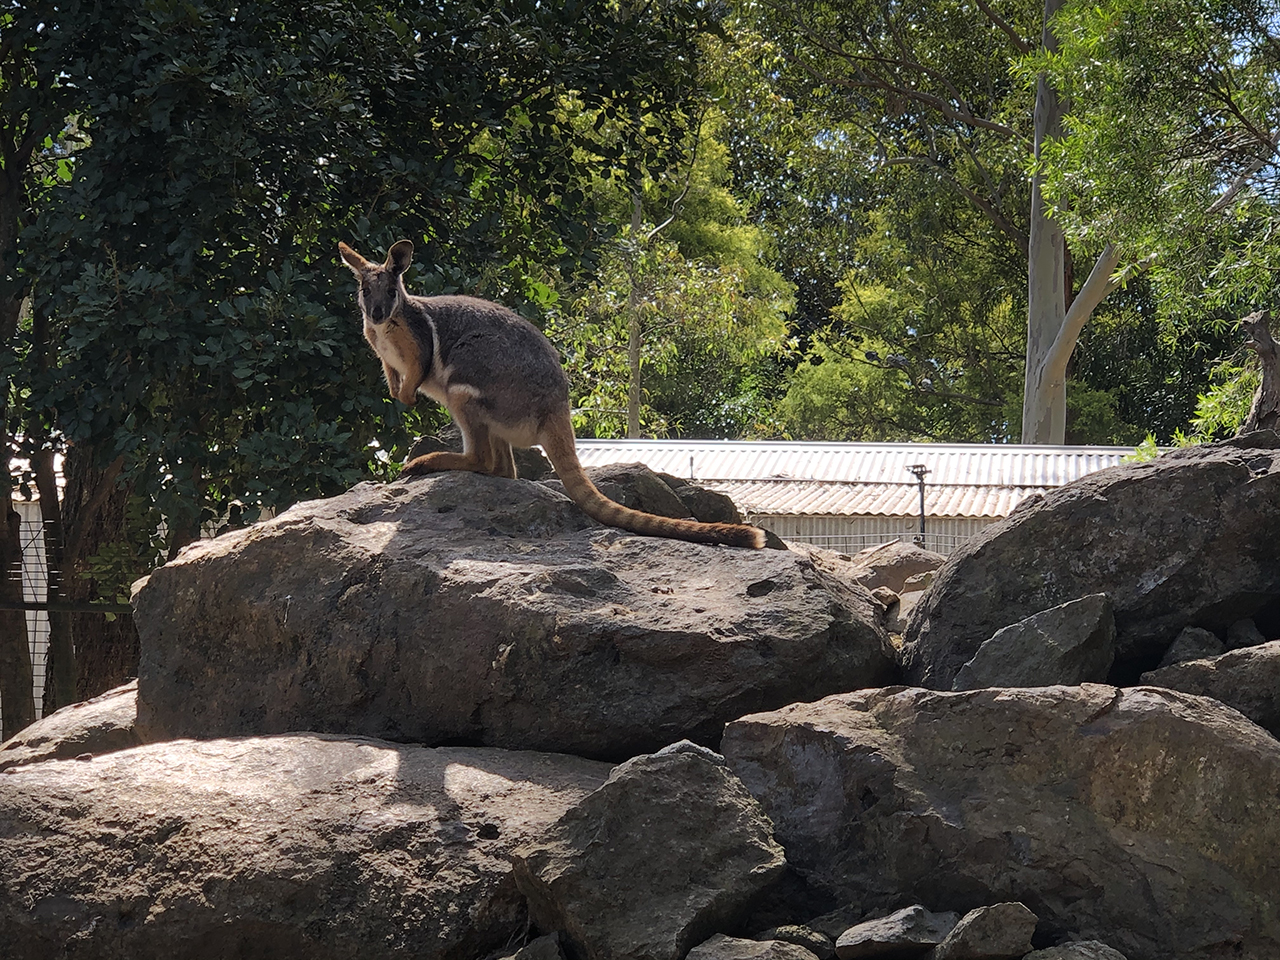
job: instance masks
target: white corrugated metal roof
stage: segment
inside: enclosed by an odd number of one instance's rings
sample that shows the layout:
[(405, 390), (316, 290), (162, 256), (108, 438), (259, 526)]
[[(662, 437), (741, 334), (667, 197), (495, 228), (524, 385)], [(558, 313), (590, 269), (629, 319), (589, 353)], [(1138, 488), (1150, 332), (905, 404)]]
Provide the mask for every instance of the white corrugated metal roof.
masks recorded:
[(917, 479), (906, 467), (921, 463), (930, 471), (926, 477), (926, 515), (938, 517), (1005, 517), (1024, 498), (1119, 463), (1133, 448), (958, 444), (887, 444), (579, 439), (578, 455), (585, 466), (640, 461), (655, 470), (689, 478), (731, 496), (740, 507), (753, 516), (817, 515), (916, 516), (920, 508)]

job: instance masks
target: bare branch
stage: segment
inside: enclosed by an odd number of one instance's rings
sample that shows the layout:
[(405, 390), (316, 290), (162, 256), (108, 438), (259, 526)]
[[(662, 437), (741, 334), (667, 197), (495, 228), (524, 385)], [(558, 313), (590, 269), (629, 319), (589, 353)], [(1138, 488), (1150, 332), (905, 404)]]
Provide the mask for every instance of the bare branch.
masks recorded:
[(1248, 183), (1251, 178), (1274, 161), (1277, 150), (1280, 146), (1280, 129), (1266, 141), (1271, 145), (1271, 151), (1268, 155), (1258, 157), (1239, 173), (1224, 193), (1211, 205), (1206, 209), (1206, 214), (1215, 215), (1226, 209), (1235, 199)]
[(1147, 257), (1121, 273), (1115, 272), (1121, 257), (1119, 249), (1115, 244), (1108, 244), (1096, 261), (1088, 277), (1073, 301), (1054, 340), (1041, 365), (1046, 382), (1052, 382), (1058, 372), (1065, 372), (1067, 363), (1074, 349), (1081, 331), (1096, 308), (1110, 294), (1135, 273), (1147, 269), (1154, 261), (1154, 256)]
[(995, 26), (1007, 35), (1017, 50), (1024, 55), (1032, 52), (1034, 46), (1020, 35), (1015, 28), (1000, 16), (990, 5), (986, 0), (974, 0), (979, 8)]

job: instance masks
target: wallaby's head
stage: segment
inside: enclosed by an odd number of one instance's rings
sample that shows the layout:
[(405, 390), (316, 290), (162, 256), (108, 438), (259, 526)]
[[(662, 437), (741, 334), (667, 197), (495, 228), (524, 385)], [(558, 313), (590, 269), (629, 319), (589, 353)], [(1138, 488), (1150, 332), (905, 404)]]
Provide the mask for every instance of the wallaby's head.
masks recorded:
[(412, 259), (413, 245), (409, 240), (401, 240), (392, 245), (384, 263), (379, 264), (366, 259), (344, 243), (339, 242), (339, 251), (342, 258), (359, 280), (358, 302), (365, 317), (375, 324), (384, 323), (395, 311), (399, 298), (405, 294), (402, 278)]

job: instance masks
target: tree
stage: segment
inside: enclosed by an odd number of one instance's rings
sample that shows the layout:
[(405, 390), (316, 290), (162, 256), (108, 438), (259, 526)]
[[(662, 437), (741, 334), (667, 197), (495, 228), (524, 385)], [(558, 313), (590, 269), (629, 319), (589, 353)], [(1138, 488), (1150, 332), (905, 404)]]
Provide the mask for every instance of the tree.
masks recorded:
[[(1280, 250), (1274, 239), (1278, 196), (1277, 142), (1280, 136), (1280, 39), (1276, 34), (1273, 5), (1253, 0), (1111, 0), (1107, 3), (1066, 7), (1055, 21), (1060, 47), (1037, 62), (1072, 99), (1065, 134), (1041, 160), (1047, 191), (1072, 241), (1085, 245), (1104, 235), (1151, 258), (1151, 276), (1166, 318), (1187, 335), (1194, 325), (1209, 323), (1220, 341), (1235, 335), (1235, 318), (1255, 307), (1275, 305), (1275, 276)], [(1215, 374), (1215, 385), (1202, 399), (1192, 427), (1198, 437), (1218, 432), (1216, 425), (1253, 387), (1233, 382), (1249, 368), (1228, 357)]]
[(1274, 271), (1280, 253), (1273, 239), (1280, 185), (1276, 143), (1280, 140), (1280, 34), (1276, 33), (1273, 6), (1258, 0), (1110, 0), (1101, 4), (1066, 8), (1057, 20), (1060, 48), (1039, 63), (1073, 99), (1066, 134), (1044, 157), (1042, 165), (1050, 198), (1068, 233), (1086, 243), (1104, 233), (1153, 257), (1153, 276), (1171, 313), (1193, 314), (1219, 309), (1223, 323), (1234, 323), (1244, 305), (1271, 302), (1275, 296)]
[[(115, 528), (88, 525), (83, 508), (63, 510), (66, 579), (110, 598), (157, 557), (169, 556), (210, 524), (237, 524), (306, 496), (326, 495), (380, 471), (407, 446), (409, 428), (421, 420), (386, 398), (355, 319), (351, 283), (335, 260), (339, 238), (371, 251), (409, 235), (426, 257), (411, 286), (424, 293), (463, 290), (529, 303), (538, 276), (590, 269), (599, 224), (581, 185), (632, 155), (654, 162), (678, 140), (702, 13), (682, 5), (493, 3), (253, 4), (228, 17), (223, 5), (142, 0), (103, 5), (73, 1), (14, 13), (37, 23), (71, 101), (59, 115), (77, 117), (90, 139), (20, 239), (18, 270), (34, 293), (32, 319), (17, 344), (26, 432), (69, 454), (68, 503), (117, 518)], [(620, 119), (616, 150), (563, 120), (566, 98)], [(99, 655), (75, 637), (78, 658), (116, 666), (88, 675), (51, 664), (51, 675), (74, 677), (75, 695), (91, 693), (127, 665), (127, 656)], [(626, 118), (654, 111), (669, 117), (674, 138), (628, 126)]]
[(1018, 250), (1025, 271), (1027, 323), (1022, 431), (1024, 442), (1062, 442), (1065, 434), (1067, 366), (1080, 331), (1101, 301), (1119, 286), (1120, 247), (1104, 245), (1086, 281), (1075, 289), (1073, 254), (1042, 196), (1038, 174), (1028, 184), (1025, 169), (1059, 136), (1064, 102), (1044, 74), (1030, 95), (1015, 64), (1056, 42), (1051, 25), (1062, 0), (1041, 5), (1019, 0), (886, 5), (874, 2), (830, 3), (823, 0), (760, 0), (740, 4), (739, 10), (771, 40), (781, 63), (779, 75), (797, 105), (813, 114), (829, 135), (853, 140), (876, 174), (887, 179), (895, 168), (906, 168), (922, 181), (963, 199), (983, 216), (1004, 242)]
[(766, 242), (761, 230), (748, 222), (744, 206), (729, 190), (728, 154), (718, 135), (725, 121), (711, 110), (690, 138), (686, 163), (658, 171), (600, 180), (595, 184), (596, 204), (626, 224), (602, 255), (600, 272), (589, 285), (564, 290), (563, 305), (549, 332), (565, 353), (581, 428), (596, 435), (687, 434), (739, 435), (755, 425), (761, 414), (750, 401), (749, 368), (781, 347), (787, 332), (785, 317), (793, 302), (789, 285), (765, 264)]

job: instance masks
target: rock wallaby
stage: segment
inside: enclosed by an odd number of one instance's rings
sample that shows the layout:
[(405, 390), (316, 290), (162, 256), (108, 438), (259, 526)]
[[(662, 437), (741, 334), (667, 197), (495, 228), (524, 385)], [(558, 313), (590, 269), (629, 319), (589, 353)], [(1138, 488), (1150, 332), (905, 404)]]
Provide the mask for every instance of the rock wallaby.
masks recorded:
[(577, 456), (570, 414), (569, 385), (556, 350), (536, 327), (500, 304), (463, 296), (420, 297), (408, 294), (402, 279), (412, 259), (413, 245), (406, 239), (393, 244), (383, 264), (367, 260), (343, 242), (338, 245), (342, 258), (359, 279), (358, 301), (364, 318), (364, 334), (382, 362), (391, 395), (410, 406), (421, 393), (445, 406), (463, 434), (464, 453), (434, 452), (410, 461), (402, 472), (409, 476), (444, 470), (467, 470), (515, 479), (517, 473), (511, 447), (542, 446), (571, 499), (596, 521), (640, 534), (753, 548), (763, 548), (766, 537), (761, 529), (743, 524), (707, 523), (662, 517), (627, 508), (604, 497), (585, 473)]

